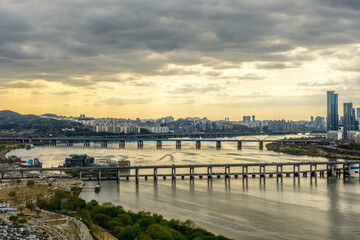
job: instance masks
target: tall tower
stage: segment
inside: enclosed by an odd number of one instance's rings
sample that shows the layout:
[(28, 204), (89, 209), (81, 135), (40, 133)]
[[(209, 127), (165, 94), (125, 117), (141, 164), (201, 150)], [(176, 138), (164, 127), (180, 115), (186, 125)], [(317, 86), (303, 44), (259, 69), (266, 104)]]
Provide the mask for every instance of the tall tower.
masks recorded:
[(355, 121), (355, 110), (352, 103), (344, 103), (344, 128), (343, 137), (344, 139), (348, 139), (348, 131), (355, 130), (356, 130)]
[(338, 129), (338, 94), (334, 94), (336, 93), (333, 91), (328, 91), (327, 94), (327, 130), (333, 130), (337, 131)]

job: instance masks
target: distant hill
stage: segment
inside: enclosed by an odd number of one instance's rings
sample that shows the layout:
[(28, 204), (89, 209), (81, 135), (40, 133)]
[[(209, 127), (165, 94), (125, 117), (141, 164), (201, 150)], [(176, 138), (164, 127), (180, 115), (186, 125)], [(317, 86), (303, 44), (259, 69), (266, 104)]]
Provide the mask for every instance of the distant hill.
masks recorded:
[[(26, 135), (35, 136), (46, 136), (50, 134), (55, 135), (82, 135), (93, 134), (92, 130), (88, 127), (76, 122), (61, 120), (57, 120), (49, 118), (45, 118), (35, 115), (22, 115), (18, 113), (9, 110), (0, 111), (0, 136), (13, 136), (11, 135), (22, 136)], [(77, 131), (73, 132), (64, 132), (61, 130), (66, 128), (73, 128)]]

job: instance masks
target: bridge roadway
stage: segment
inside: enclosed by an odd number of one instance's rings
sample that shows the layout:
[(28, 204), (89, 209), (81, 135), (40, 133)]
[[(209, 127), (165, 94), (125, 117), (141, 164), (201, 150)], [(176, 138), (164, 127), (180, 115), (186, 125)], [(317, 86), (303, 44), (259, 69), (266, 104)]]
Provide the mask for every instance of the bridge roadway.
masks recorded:
[[(63, 177), (63, 172), (68, 171), (74, 171), (79, 173), (81, 179), (86, 180), (103, 180), (108, 179), (119, 180), (119, 178), (128, 178), (133, 177), (137, 180), (141, 177), (152, 177), (156, 179), (160, 177), (172, 177), (172, 179), (188, 177), (192, 180), (195, 176), (212, 178), (214, 176), (218, 177), (223, 176), (228, 177), (233, 176), (237, 177), (242, 176), (245, 178), (249, 176), (255, 177), (257, 174), (261, 177), (273, 177), (273, 175), (281, 177), (285, 174), (288, 178), (290, 175), (297, 176), (301, 175), (306, 176), (309, 172), (310, 176), (317, 176), (318, 171), (322, 177), (326, 172), (327, 176), (343, 174), (343, 177), (350, 176), (352, 169), (360, 175), (360, 161), (341, 161), (337, 162), (299, 162), (277, 163), (252, 163), (230, 164), (210, 164), (188, 165), (152, 165), (138, 166), (116, 167), (68, 167), (46, 168), (34, 168), (12, 169), (0, 169), (0, 178), (6, 178), (5, 174), (14, 173), (20, 173), (20, 178), (25, 178), (24, 173), (35, 172), (39, 173), (40, 178), (44, 178), (44, 173), (53, 172), (58, 172), (59, 174), (51, 177)], [(102, 176), (102, 173), (110, 173), (116, 176), (111, 178)], [(176, 174), (178, 169), (188, 169), (187, 173)], [(158, 173), (158, 169), (168, 169), (169, 173)], [(140, 170), (152, 170), (152, 173), (148, 173), (140, 174)], [(213, 172), (213, 169), (224, 169), (220, 172)], [(249, 168), (258, 169), (257, 171), (249, 172)], [(206, 172), (194, 172), (199, 169), (206, 170)], [(238, 172), (231, 172), (233, 168), (237, 168)], [(284, 167), (289, 169), (284, 171)], [(88, 177), (83, 177), (86, 173)], [(14, 179), (14, 176), (9, 177)]]
[(282, 143), (318, 143), (320, 140), (301, 140), (291, 139), (293, 140), (285, 139), (269, 139), (272, 137), (268, 137), (261, 139), (254, 137), (249, 137), (242, 139), (222, 139), (216, 138), (210, 139), (206, 138), (186, 139), (157, 138), (153, 136), (149, 136), (149, 138), (122, 138), (117, 136), (107, 137), (96, 136), (90, 137), (83, 137), (80, 136), (76, 137), (51, 137), (29, 138), (0, 138), (0, 140), (7, 141), (35, 142), (42, 142), (47, 145), (51, 145), (56, 146), (58, 142), (66, 142), (68, 146), (73, 146), (74, 142), (83, 142), (85, 147), (89, 147), (91, 142), (100, 142), (102, 147), (106, 148), (108, 142), (119, 142), (119, 148), (125, 148), (125, 142), (137, 142), (138, 149), (142, 149), (144, 145), (144, 142), (156, 142), (156, 147), (161, 150), (162, 146), (162, 142), (175, 142), (176, 149), (181, 149), (181, 142), (195, 142), (196, 149), (201, 149), (201, 142), (216, 142), (216, 149), (221, 149), (221, 143), (228, 142), (237, 143), (237, 149), (241, 151), (243, 142), (259, 142), (259, 149), (263, 149), (263, 144), (273, 142)]

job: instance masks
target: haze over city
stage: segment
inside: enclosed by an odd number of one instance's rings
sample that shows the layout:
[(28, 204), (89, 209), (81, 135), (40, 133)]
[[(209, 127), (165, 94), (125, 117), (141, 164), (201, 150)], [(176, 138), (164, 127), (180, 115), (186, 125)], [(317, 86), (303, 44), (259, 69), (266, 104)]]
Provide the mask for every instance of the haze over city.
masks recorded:
[(8, 109), (25, 114), (30, 113), (36, 114), (51, 113), (68, 116), (84, 114), (95, 117), (157, 118), (170, 115), (176, 118), (191, 116), (207, 117), (214, 120), (228, 117), (233, 120), (241, 120), (243, 115), (256, 115), (258, 119), (290, 119), (295, 120), (308, 119), (312, 115), (326, 116), (326, 99), (324, 93), (328, 90), (334, 90), (339, 93), (339, 107), (344, 102), (353, 101), (354, 105), (359, 105), (359, 35), (358, 24), (360, 4), (356, 1), (311, 0), (293, 1), (277, 0), (265, 1), (173, 1), (169, 2), (140, 0), (115, 2), (111, 1), (57, 1), (46, 2), (34, 1), (9, 1), (0, 2), (0, 84), (1, 110)]

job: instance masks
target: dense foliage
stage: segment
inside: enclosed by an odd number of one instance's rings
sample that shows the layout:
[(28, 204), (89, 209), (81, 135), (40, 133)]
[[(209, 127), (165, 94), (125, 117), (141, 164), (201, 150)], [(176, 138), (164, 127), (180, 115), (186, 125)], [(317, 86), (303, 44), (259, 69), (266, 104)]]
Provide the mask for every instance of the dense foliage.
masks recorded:
[(68, 210), (75, 211), (89, 224), (93, 223), (102, 227), (119, 239), (130, 240), (149, 240), (153, 239), (160, 240), (224, 240), (229, 239), (222, 236), (217, 236), (203, 229), (197, 227), (189, 220), (182, 222), (178, 220), (166, 220), (160, 215), (144, 212), (134, 213), (130, 211), (126, 211), (120, 206), (114, 206), (110, 204), (99, 205), (94, 199), (86, 204), (85, 200), (78, 198), (78, 189), (73, 188), (71, 192), (59, 190), (56, 191), (54, 197), (46, 199), (39, 200), (38, 206), (49, 211), (64, 210)]

